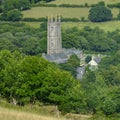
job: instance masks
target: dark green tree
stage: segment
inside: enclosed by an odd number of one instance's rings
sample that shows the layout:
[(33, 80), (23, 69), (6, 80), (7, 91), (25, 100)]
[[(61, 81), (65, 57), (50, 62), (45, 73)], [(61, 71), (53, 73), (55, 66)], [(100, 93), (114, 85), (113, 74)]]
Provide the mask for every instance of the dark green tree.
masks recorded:
[(103, 5), (97, 5), (95, 6), (90, 9), (88, 17), (90, 21), (95, 22), (101, 22), (108, 21), (112, 19), (112, 15), (111, 10), (106, 7)]
[(1, 15), (1, 19), (3, 20), (12, 21), (20, 21), (23, 17), (22, 13), (17, 9), (15, 9), (5, 12)]
[(85, 62), (88, 63), (91, 61), (92, 58), (93, 57), (89, 55), (85, 58)]
[(73, 54), (74, 55), (71, 55), (67, 63), (60, 64), (60, 68), (61, 68), (69, 72), (70, 72), (75, 78), (77, 73), (76, 70), (77, 68), (80, 64), (80, 60), (77, 55)]
[(72, 64), (72, 66), (76, 68), (77, 67), (80, 65), (80, 60), (77, 55), (73, 54), (74, 55), (71, 55), (68, 61), (68, 63)]
[(1, 5), (0, 7), (0, 13), (4, 12), (3, 11), (3, 7)]
[(27, 0), (7, 0), (3, 2), (3, 7), (5, 11), (12, 10), (12, 9), (16, 9), (23, 10), (30, 9), (30, 2)]

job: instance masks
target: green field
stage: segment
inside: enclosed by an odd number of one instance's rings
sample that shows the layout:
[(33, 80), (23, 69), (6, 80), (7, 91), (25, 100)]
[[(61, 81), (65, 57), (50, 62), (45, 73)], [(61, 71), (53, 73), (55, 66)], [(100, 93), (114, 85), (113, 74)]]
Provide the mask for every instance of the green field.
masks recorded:
[[(60, 14), (63, 16), (61, 17), (68, 18), (79, 18), (84, 17), (86, 19), (88, 18), (89, 10), (89, 8), (66, 8), (52, 7), (33, 7), (32, 9), (25, 11), (22, 12), (24, 16), (24, 18), (28, 17), (33, 18), (38, 18), (45, 17), (49, 15), (53, 15)], [(119, 12), (119, 9), (112, 9), (112, 12), (114, 15), (115, 18)]]
[(83, 4), (88, 3), (88, 5), (95, 4), (101, 1), (103, 1), (108, 4), (117, 3), (119, 3), (120, 1), (120, 0), (57, 0), (49, 3), (56, 4)]
[(23, 11), (24, 17), (29, 17), (36, 18), (45, 17), (49, 15), (53, 15), (60, 14), (64, 17), (69, 18), (78, 18), (83, 17), (87, 18), (88, 14), (89, 8), (63, 8), (49, 7), (33, 7), (31, 10)]
[(91, 28), (97, 27), (97, 26), (106, 31), (113, 31), (117, 29), (120, 29), (120, 21), (112, 21), (108, 22), (97, 23), (87, 22), (82, 22), (76, 23), (74, 22), (62, 23), (62, 28), (64, 29), (68, 28), (77, 27), (78, 29), (82, 29), (83, 27), (88, 26), (93, 27)]
[[(77, 27), (78, 29), (82, 29), (83, 27), (88, 26), (93, 27), (91, 28), (97, 27), (97, 26), (106, 31), (113, 31), (117, 29), (120, 29), (120, 21), (111, 21), (109, 22), (96, 23), (88, 22), (62, 22), (62, 28), (63, 30), (68, 28)], [(25, 22), (26, 24), (30, 26), (35, 28), (39, 28), (40, 26), (40, 22)]]

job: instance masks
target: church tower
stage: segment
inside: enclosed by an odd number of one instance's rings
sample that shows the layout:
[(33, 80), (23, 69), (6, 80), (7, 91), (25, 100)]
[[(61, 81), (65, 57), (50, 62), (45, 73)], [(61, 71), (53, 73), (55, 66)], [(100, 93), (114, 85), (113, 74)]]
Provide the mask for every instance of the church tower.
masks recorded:
[(50, 54), (48, 55), (52, 54), (61, 53), (62, 51), (62, 47), (61, 32), (61, 20), (60, 16), (56, 16), (55, 18), (53, 17), (48, 17), (48, 25), (47, 30), (48, 28), (47, 33), (47, 54)]

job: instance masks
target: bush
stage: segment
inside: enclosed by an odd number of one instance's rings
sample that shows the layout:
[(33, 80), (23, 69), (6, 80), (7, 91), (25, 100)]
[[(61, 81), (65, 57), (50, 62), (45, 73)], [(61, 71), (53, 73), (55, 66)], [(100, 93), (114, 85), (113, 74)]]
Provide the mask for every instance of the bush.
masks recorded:
[(81, 21), (77, 18), (62, 18), (62, 22), (79, 22)]
[(92, 60), (92, 56), (88, 55), (85, 59), (85, 62), (88, 63)]
[(116, 3), (118, 4), (108, 4), (107, 7), (114, 8), (120, 8), (120, 3)]
[(68, 4), (60, 4), (59, 7), (69, 7), (67, 8), (71, 7), (69, 8), (75, 8), (84, 7), (84, 5), (80, 5)]
[(55, 4), (44, 4), (41, 3), (37, 4), (32, 4), (32, 7), (39, 7), (37, 6), (44, 7), (57, 7), (57, 5)]
[(117, 16), (117, 20), (120, 20), (120, 10), (119, 13)]
[(44, 22), (48, 20), (45, 18), (24, 18), (23, 21), (30, 22)]

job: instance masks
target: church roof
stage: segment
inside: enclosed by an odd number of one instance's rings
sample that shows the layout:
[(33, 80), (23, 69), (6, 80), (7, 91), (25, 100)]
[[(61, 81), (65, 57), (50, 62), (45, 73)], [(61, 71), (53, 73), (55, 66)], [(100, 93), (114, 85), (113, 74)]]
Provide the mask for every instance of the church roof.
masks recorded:
[(64, 53), (55, 53), (57, 54), (52, 54), (44, 55), (45, 58), (50, 61), (58, 63), (63, 63), (67, 62), (68, 56)]

